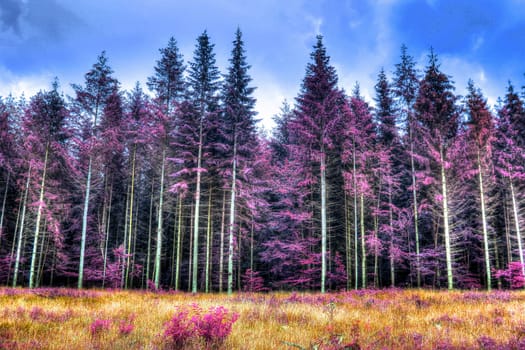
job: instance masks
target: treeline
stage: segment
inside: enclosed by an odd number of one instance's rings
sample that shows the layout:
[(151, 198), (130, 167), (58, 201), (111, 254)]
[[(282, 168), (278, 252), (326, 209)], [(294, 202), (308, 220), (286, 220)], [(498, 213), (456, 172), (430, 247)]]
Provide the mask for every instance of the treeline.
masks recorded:
[(465, 98), (455, 94), (453, 80), (441, 71), (437, 55), (431, 50), (426, 67), (420, 71), (404, 45), (390, 80), (383, 69), (378, 75), (374, 109), (362, 97), (357, 84), (349, 95), (341, 88), (320, 36), (315, 44), (294, 106), (284, 103), (271, 137), (258, 134), (252, 84), (241, 31), (236, 31), (227, 72), (221, 74), (216, 65), (214, 47), (206, 31), (198, 37), (192, 60), (186, 65), (173, 37), (163, 49), (146, 84), (152, 95), (145, 94), (138, 82), (133, 91), (123, 92), (103, 52), (85, 76), (84, 84), (73, 84), (74, 96), (64, 98), (57, 83), (27, 100), (8, 97), (0, 99), (0, 284), (15, 286), (60, 286), (134, 288), (167, 288), (197, 292), (282, 289), (333, 290), (376, 287), (497, 288), (518, 286), (524, 275), (522, 240), (525, 138), (525, 110), (523, 98), (511, 85), (493, 113), (479, 89), (470, 81)]

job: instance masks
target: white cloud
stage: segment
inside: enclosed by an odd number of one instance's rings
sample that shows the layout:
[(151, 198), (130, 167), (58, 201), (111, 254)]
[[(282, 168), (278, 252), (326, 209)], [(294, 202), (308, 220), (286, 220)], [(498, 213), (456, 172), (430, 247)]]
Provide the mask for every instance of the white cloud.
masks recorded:
[(476, 87), (479, 87), (487, 100), (488, 104), (492, 107), (496, 104), (499, 92), (501, 87), (499, 79), (492, 77), (486, 73), (485, 69), (479, 63), (470, 61), (456, 56), (444, 55), (439, 57), (442, 64), (441, 69), (445, 74), (450, 75), (455, 83), (456, 93), (460, 95), (465, 96), (467, 93), (466, 89), (469, 79), (473, 80)]
[(4, 67), (0, 66), (0, 96), (7, 96), (11, 94), (16, 97), (20, 97), (22, 94), (29, 98), (41, 90), (49, 89), (50, 85), (54, 78), (53, 74), (46, 72), (28, 75), (16, 75)]
[(292, 106), (295, 97), (299, 90), (299, 86), (292, 87), (286, 86), (270, 73), (254, 71), (252, 74), (253, 79), (257, 82), (257, 88), (254, 93), (254, 97), (257, 99), (255, 108), (258, 113), (257, 119), (260, 119), (260, 126), (266, 130), (270, 130), (274, 127), (273, 117), (279, 113), (283, 102), (286, 99)]
[(323, 18), (319, 17), (316, 17), (308, 16), (308, 20), (311, 24), (313, 28), (313, 32), (315, 36), (322, 34), (321, 29), (321, 27), (323, 23)]
[(476, 37), (472, 46), (472, 50), (475, 51), (476, 51), (483, 46), (484, 42), (484, 37), (481, 35), (480, 35)]
[(356, 51), (352, 52), (352, 63), (347, 62), (348, 57), (343, 57), (333, 62), (339, 76), (339, 86), (345, 89), (350, 95), (357, 81), (358, 82), (361, 94), (367, 102), (373, 105), (374, 103), (373, 99), (375, 95), (375, 85), (379, 71), (383, 67), (388, 74), (391, 68), (390, 62), (395, 55), (394, 50), (397, 43), (393, 38), (390, 18), (392, 11), (392, 7), (397, 4), (397, 0), (383, 0), (378, 3), (373, 5), (371, 14), (372, 16), (372, 21), (367, 34), (370, 39), (370, 44), (358, 46)]

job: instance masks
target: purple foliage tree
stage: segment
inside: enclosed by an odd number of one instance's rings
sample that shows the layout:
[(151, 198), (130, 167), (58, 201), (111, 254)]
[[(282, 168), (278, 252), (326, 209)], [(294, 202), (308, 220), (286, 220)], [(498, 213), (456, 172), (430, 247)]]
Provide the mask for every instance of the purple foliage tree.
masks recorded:
[[(525, 257), (522, 239), (522, 217), (520, 213), (521, 202), (519, 193), (525, 177), (525, 169), (523, 165), (524, 147), (522, 123), (525, 113), (523, 102), (514, 90), (513, 86), (509, 83), (503, 106), (498, 110), (497, 132), (496, 130), (497, 147), (495, 152), (496, 166), (496, 170), (500, 177), (499, 184), (502, 188), (506, 188), (510, 198), (511, 216), (512, 220), (506, 220), (505, 226), (514, 231), (514, 236), (517, 248), (517, 253), (521, 266), (525, 266)], [(507, 238), (507, 247), (509, 254), (509, 264), (512, 260), (514, 255), (512, 251), (512, 243)], [(523, 274), (525, 277), (525, 268), (522, 269)]]
[(87, 162), (86, 177), (86, 183), (84, 191), (84, 199), (82, 219), (82, 226), (80, 244), (80, 253), (78, 273), (78, 288), (83, 288), (83, 278), (84, 270), (86, 245), (88, 237), (88, 229), (93, 233), (93, 227), (88, 228), (90, 214), (94, 213), (90, 209), (90, 201), (93, 170), (93, 166), (95, 155), (93, 152), (98, 139), (97, 127), (108, 99), (118, 88), (119, 83), (116, 79), (112, 77), (113, 72), (108, 64), (105, 52), (102, 52), (90, 71), (85, 74), (85, 86), (73, 84), (72, 86), (75, 91), (76, 95), (74, 102), (74, 110), (81, 119), (84, 145), (81, 146), (84, 158)]
[(337, 88), (337, 76), (335, 70), (330, 64), (321, 36), (318, 36), (311, 57), (312, 62), (307, 65), (306, 74), (301, 87), (301, 92), (297, 98), (296, 115), (290, 123), (291, 130), (295, 139), (294, 146), (304, 166), (303, 176), (311, 181), (308, 189), (313, 197), (313, 201), (318, 209), (312, 216), (320, 218), (320, 226), (312, 227), (314, 231), (310, 234), (320, 235), (321, 247), (321, 292), (325, 293), (326, 287), (327, 259), (327, 221), (329, 202), (327, 186), (327, 169), (331, 163), (330, 155), (332, 150), (336, 147), (335, 137), (341, 125), (341, 117), (340, 106), (343, 100), (342, 94)]
[(445, 258), (448, 289), (452, 289), (454, 284), (451, 233), (450, 198), (450, 189), (447, 183), (450, 179), (448, 174), (452, 167), (452, 154), (454, 150), (454, 143), (458, 129), (459, 112), (456, 102), (457, 97), (453, 93), (454, 87), (448, 76), (440, 71), (437, 57), (432, 50), (429, 56), (429, 63), (425, 71), (425, 75), (420, 84), (414, 107), (418, 121), (423, 128), (419, 129), (421, 133), (418, 137), (425, 141), (425, 145), (418, 149), (418, 153), (423, 152), (429, 164), (434, 183), (438, 185), (439, 189), (434, 197), (434, 203), (441, 206), (442, 227), (445, 244)]
[(477, 183), (477, 197), (479, 205), (479, 215), (474, 216), (479, 218), (478, 222), (471, 223), (471, 226), (477, 227), (481, 226), (483, 241), (483, 250), (485, 270), (486, 286), (490, 291), (492, 282), (491, 269), (491, 259), (490, 255), (491, 247), (492, 226), (490, 222), (490, 196), (494, 181), (493, 148), (493, 144), (495, 140), (495, 130), (494, 119), (480, 90), (475, 87), (472, 81), (469, 81), (468, 88), (468, 94), (465, 101), (468, 118), (467, 124), (468, 128), (467, 133), (467, 138), (469, 155), (470, 165), (465, 168), (473, 170), (468, 174), (474, 177)]

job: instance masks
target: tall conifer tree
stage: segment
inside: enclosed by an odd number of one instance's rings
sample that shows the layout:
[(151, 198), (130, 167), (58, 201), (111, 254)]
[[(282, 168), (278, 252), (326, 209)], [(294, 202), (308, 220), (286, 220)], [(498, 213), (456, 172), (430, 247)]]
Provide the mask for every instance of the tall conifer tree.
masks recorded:
[(88, 164), (87, 166), (82, 223), (80, 258), (78, 277), (78, 288), (82, 288), (83, 284), (86, 242), (88, 231), (88, 217), (90, 212), (89, 208), (91, 192), (91, 185), (93, 161), (93, 156), (92, 150), (97, 137), (97, 127), (102, 113), (109, 97), (112, 94), (118, 89), (119, 84), (117, 80), (112, 77), (113, 71), (108, 64), (106, 54), (103, 51), (90, 71), (85, 74), (85, 86), (73, 84), (72, 86), (75, 91), (76, 95), (74, 102), (75, 106), (85, 121), (84, 128), (87, 134)]
[[(193, 253), (192, 288), (192, 292), (197, 292), (198, 271), (199, 231), (201, 188), (202, 174), (205, 170), (203, 167), (203, 150), (206, 133), (209, 128), (210, 114), (218, 112), (218, 97), (220, 73), (216, 65), (215, 55), (213, 51), (214, 45), (210, 43), (209, 37), (206, 31), (197, 39), (197, 44), (194, 53), (194, 61), (190, 63), (189, 78), (190, 96), (198, 114), (198, 125), (197, 134), (198, 134), (197, 147), (196, 182), (193, 233)], [(209, 273), (209, 263), (207, 260), (206, 265), (206, 282), (208, 281)]]
[(224, 127), (223, 132), (227, 143), (229, 160), (231, 165), (229, 172), (230, 176), (230, 201), (228, 235), (228, 281), (227, 286), (228, 294), (232, 293), (233, 285), (234, 236), (239, 224), (236, 211), (236, 201), (238, 194), (239, 171), (248, 167), (250, 162), (253, 158), (253, 151), (256, 145), (255, 114), (254, 108), (256, 100), (252, 96), (255, 88), (251, 86), (251, 78), (248, 73), (250, 66), (246, 61), (246, 57), (241, 30), (237, 29), (233, 45), (228, 72), (225, 77), (222, 92), (224, 120)]
[(419, 152), (425, 151), (427, 159), (432, 165), (435, 182), (439, 184), (439, 197), (441, 202), (442, 226), (445, 245), (445, 259), (448, 290), (454, 287), (452, 246), (451, 235), (450, 190), (448, 172), (452, 165), (451, 152), (459, 128), (459, 110), (456, 104), (457, 97), (453, 93), (454, 87), (448, 76), (440, 71), (436, 54), (431, 50), (429, 57), (429, 63), (425, 71), (425, 75), (420, 84), (418, 93), (414, 107), (418, 120), (422, 127), (420, 138), (426, 140), (426, 147), (422, 146)]
[(410, 160), (409, 169), (410, 167), (410, 182), (412, 202), (412, 211), (415, 246), (415, 262), (417, 286), (421, 287), (421, 262), (420, 264), (421, 239), (419, 227), (419, 209), (418, 186), (416, 174), (416, 164), (414, 156), (415, 147), (414, 132), (415, 122), (413, 105), (415, 101), (419, 85), (418, 74), (413, 57), (408, 54), (406, 45), (402, 45), (401, 50), (401, 62), (397, 64), (394, 74), (393, 91), (398, 101), (400, 115), (405, 124), (405, 131), (406, 137), (405, 148)]
[(161, 55), (154, 69), (156, 74), (148, 78), (148, 86), (155, 94), (157, 104), (159, 109), (156, 114), (157, 124), (157, 129), (156, 131), (160, 157), (159, 194), (157, 209), (157, 231), (155, 257), (154, 281), (156, 289), (160, 287), (161, 274), (162, 241), (164, 225), (163, 213), (164, 211), (164, 200), (166, 183), (166, 164), (170, 133), (175, 121), (175, 113), (177, 105), (182, 101), (186, 94), (186, 83), (184, 77), (185, 68), (182, 56), (179, 51), (176, 40), (172, 37), (169, 41), (167, 47), (159, 50)]
[(297, 146), (307, 162), (304, 166), (312, 173), (307, 175), (313, 177), (320, 188), (313, 190), (318, 193), (319, 209), (320, 227), (315, 227), (320, 230), (321, 242), (321, 290), (324, 294), (326, 288), (327, 260), (327, 211), (329, 198), (327, 198), (328, 193), (327, 184), (327, 167), (331, 160), (329, 159), (330, 151), (335, 147), (334, 138), (340, 124), (341, 117), (340, 108), (342, 101), (342, 95), (337, 86), (338, 79), (334, 67), (330, 65), (329, 59), (321, 36), (318, 36), (311, 57), (312, 62), (307, 65), (306, 74), (301, 87), (301, 91), (297, 99), (297, 113), (292, 123), (292, 129), (298, 142)]
[(487, 289), (491, 291), (492, 271), (490, 253), (490, 235), (491, 227), (489, 219), (490, 215), (489, 210), (489, 196), (492, 183), (494, 165), (492, 164), (493, 146), (495, 135), (495, 129), (493, 117), (480, 90), (474, 86), (473, 82), (469, 81), (467, 88), (468, 92), (465, 103), (468, 117), (467, 124), (468, 129), (467, 139), (469, 147), (471, 160), (476, 178), (479, 206), (479, 214), (475, 216), (480, 218), (482, 235), (486, 283)]

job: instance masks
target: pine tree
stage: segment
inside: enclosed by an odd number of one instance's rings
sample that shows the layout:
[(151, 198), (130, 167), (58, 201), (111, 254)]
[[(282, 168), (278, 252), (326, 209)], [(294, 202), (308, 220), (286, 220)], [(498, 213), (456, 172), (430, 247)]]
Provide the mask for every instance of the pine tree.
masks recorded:
[(419, 81), (414, 59), (407, 52), (407, 47), (402, 44), (401, 51), (401, 62), (396, 65), (396, 69), (394, 73), (393, 92), (397, 98), (400, 109), (400, 116), (404, 119), (406, 138), (406, 152), (408, 153), (410, 161), (410, 188), (411, 186), (413, 220), (416, 261), (416, 272), (417, 286), (421, 288), (420, 238), (419, 221), (418, 186), (416, 179), (416, 163), (414, 157), (415, 136), (414, 131), (416, 124), (413, 107), (417, 94), (419, 86)]
[(477, 181), (479, 197), (479, 209), (483, 242), (483, 249), (487, 290), (491, 290), (492, 272), (490, 253), (490, 242), (491, 226), (489, 220), (489, 196), (493, 181), (493, 176), (492, 172), (494, 168), (492, 163), (493, 149), (493, 145), (495, 138), (495, 132), (494, 119), (480, 90), (474, 86), (474, 83), (470, 80), (467, 87), (468, 93), (465, 101), (468, 118), (467, 122), (468, 130), (468, 138), (474, 171), (477, 175)]
[[(445, 244), (445, 257), (448, 289), (453, 289), (454, 283), (453, 279), (451, 229), (450, 199), (450, 189), (447, 185), (449, 179), (447, 173), (452, 165), (451, 153), (458, 132), (459, 110), (456, 104), (457, 97), (453, 93), (454, 87), (448, 76), (439, 70), (439, 65), (436, 54), (431, 50), (429, 57), (429, 63), (425, 71), (425, 75), (420, 84), (416, 101), (414, 107), (418, 120), (422, 127), (422, 134), (417, 136), (422, 140), (426, 140), (426, 157), (433, 165), (433, 175), (440, 186), (439, 195), (442, 207), (443, 233)], [(417, 151), (422, 152), (423, 148)]]
[(394, 106), (393, 93), (390, 84), (387, 79), (384, 69), (381, 68), (375, 87), (376, 96), (375, 99), (376, 103), (375, 112), (378, 124), (378, 135), (383, 144), (392, 144), (397, 137), (396, 118), (396, 111)]
[[(38, 284), (37, 279), (37, 273), (38, 249), (41, 237), (40, 238), (43, 215), (49, 219), (52, 215), (45, 215), (44, 210), (49, 211), (53, 204), (45, 205), (45, 198), (49, 199), (54, 196), (46, 189), (49, 187), (49, 172), (54, 170), (60, 160), (56, 156), (63, 157), (66, 153), (64, 148), (64, 144), (66, 137), (65, 125), (68, 113), (65, 107), (65, 103), (57, 91), (59, 84), (55, 81), (53, 85), (53, 89), (49, 92), (37, 94), (31, 101), (30, 105), (26, 113), (26, 118), (24, 121), (24, 127), (29, 133), (28, 142), (27, 146), (31, 148), (33, 153), (31, 156), (33, 162), (37, 164), (42, 173), (40, 179), (38, 201), (29, 276), (29, 287), (32, 288)], [(56, 239), (59, 240), (60, 232), (55, 232)]]
[(174, 104), (182, 98), (186, 92), (186, 84), (184, 78), (185, 67), (183, 63), (183, 57), (179, 50), (175, 39), (171, 36), (166, 47), (159, 49), (161, 57), (157, 62), (154, 68), (155, 74), (148, 78), (147, 84), (150, 90), (154, 92), (158, 103), (165, 108), (164, 113), (169, 114), (174, 108)]
[(94, 155), (92, 151), (97, 138), (97, 132), (99, 120), (109, 97), (118, 89), (119, 85), (118, 81), (112, 77), (113, 71), (108, 64), (107, 60), (106, 53), (103, 51), (90, 71), (85, 74), (85, 86), (73, 84), (72, 87), (75, 91), (76, 95), (74, 105), (84, 122), (83, 128), (86, 133), (88, 160), (82, 220), (80, 259), (78, 274), (78, 289), (82, 288), (84, 276), (84, 267), (86, 243), (88, 228), (88, 217), (90, 212), (89, 208), (90, 202), (93, 160)]
[(250, 67), (247, 63), (241, 30), (237, 29), (233, 45), (228, 72), (225, 77), (222, 89), (222, 95), (224, 119), (224, 127), (223, 131), (228, 150), (228, 157), (231, 165), (230, 176), (230, 201), (228, 235), (228, 281), (227, 286), (228, 294), (232, 294), (233, 286), (234, 235), (238, 224), (236, 210), (236, 202), (238, 191), (239, 174), (248, 166), (252, 158), (256, 143), (254, 111), (255, 101), (252, 95), (255, 88), (250, 86), (251, 78), (248, 73)]
[[(398, 156), (396, 158), (396, 150), (402, 148), (396, 126), (396, 111), (394, 106), (393, 93), (385, 73), (381, 68), (375, 88), (376, 92), (376, 104), (375, 113), (378, 124), (378, 134), (377, 138), (379, 142), (376, 146), (376, 156), (378, 160), (375, 172), (378, 179), (377, 194), (378, 197), (376, 210), (379, 217), (384, 216), (385, 218), (384, 222), (380, 224), (380, 220), (376, 219), (376, 231), (381, 228), (381, 231), (385, 233), (388, 240), (389, 252), (390, 274), (391, 286), (395, 286), (395, 266), (400, 260), (401, 251), (400, 244), (399, 230), (395, 230), (399, 212), (401, 210), (397, 205), (400, 188), (401, 166), (401, 161)], [(374, 272), (374, 276), (378, 276), (378, 264), (376, 255)]]
[[(123, 287), (128, 287), (127, 279), (129, 270), (131, 238), (131, 231), (128, 231), (128, 221), (130, 217), (126, 207), (133, 208), (133, 196), (126, 196), (125, 180), (128, 175), (125, 171), (125, 143), (124, 116), (124, 104), (120, 92), (116, 90), (108, 98), (104, 107), (99, 127), (99, 142), (95, 149), (99, 157), (103, 179), (103, 189), (98, 200), (102, 206), (99, 213), (101, 220), (100, 230), (99, 234), (104, 242), (101, 246), (107, 247), (108, 242), (119, 240), (123, 230), (124, 232), (122, 245), (123, 249), (122, 254), (126, 255), (125, 271), (122, 275)], [(106, 267), (108, 255), (103, 253), (103, 263)], [(100, 275), (100, 271), (93, 271), (94, 275)], [(103, 267), (103, 276), (105, 271)], [(102, 279), (104, 284), (104, 275)]]
[[(359, 288), (359, 276), (361, 276), (361, 287), (366, 289), (368, 276), (366, 224), (365, 219), (365, 206), (374, 198), (373, 187), (373, 171), (371, 167), (372, 161), (375, 157), (374, 142), (376, 138), (375, 127), (370, 107), (363, 99), (356, 86), (353, 95), (345, 103), (344, 124), (343, 128), (345, 137), (343, 146), (342, 159), (345, 168), (343, 172), (345, 194), (352, 199), (353, 216), (351, 220), (348, 213), (350, 206), (347, 202), (347, 233), (351, 232), (350, 221), (353, 222), (354, 279), (354, 289)], [(361, 270), (359, 273), (359, 249), (361, 257)], [(351, 246), (351, 240), (349, 236), (347, 246)]]
[(1, 210), (0, 215), (0, 252), (7, 242), (6, 238), (7, 226), (7, 212), (15, 212), (15, 209), (10, 207), (11, 201), (8, 200), (13, 191), (15, 180), (14, 160), (17, 158), (16, 153), (14, 129), (12, 123), (12, 118), (8, 102), (0, 98), (0, 185), (0, 195), (2, 199), (0, 206)]
[(312, 190), (320, 196), (313, 200), (319, 200), (320, 216), (321, 224), (319, 228), (321, 235), (321, 280), (320, 287), (322, 292), (326, 292), (327, 256), (327, 214), (329, 203), (327, 184), (327, 167), (333, 162), (330, 158), (331, 152), (335, 147), (335, 135), (339, 130), (341, 118), (341, 114), (339, 109), (343, 99), (341, 93), (337, 88), (337, 76), (335, 70), (330, 64), (321, 36), (318, 36), (311, 56), (312, 62), (307, 65), (306, 72), (297, 101), (296, 115), (290, 126), (295, 134), (298, 151), (306, 162), (304, 166), (307, 170), (306, 176), (312, 176), (321, 188)]
[[(520, 207), (521, 206), (519, 193), (522, 186), (522, 180), (525, 175), (523, 143), (523, 133), (521, 129), (522, 123), (525, 118), (525, 110), (524, 103), (514, 89), (513, 85), (509, 83), (503, 104), (498, 111), (497, 136), (497, 148), (495, 154), (497, 169), (500, 176), (500, 186), (507, 189), (510, 200), (511, 213), (509, 219), (505, 218), (506, 232), (514, 232), (517, 248), (518, 258), (522, 267), (522, 272), (525, 277), (525, 254), (522, 240), (523, 236), (522, 229), (523, 225)], [(510, 263), (513, 258), (512, 249), (512, 245), (509, 237), (507, 241), (508, 259)]]
[(160, 173), (159, 196), (157, 208), (157, 233), (155, 257), (154, 281), (156, 289), (160, 287), (161, 271), (162, 241), (164, 222), (163, 218), (166, 175), (167, 155), (169, 142), (169, 136), (175, 122), (175, 114), (178, 104), (182, 101), (186, 94), (186, 83), (184, 77), (185, 68), (182, 56), (179, 52), (175, 38), (170, 38), (167, 47), (159, 50), (161, 54), (161, 58), (157, 62), (155, 69), (155, 75), (148, 79), (148, 87), (154, 91), (159, 110), (155, 113), (157, 121), (157, 129), (156, 133), (160, 155)]
[[(192, 289), (193, 294), (197, 292), (198, 269), (199, 233), (200, 208), (201, 188), (201, 173), (205, 171), (202, 165), (203, 158), (204, 138), (209, 126), (210, 114), (217, 113), (218, 107), (218, 100), (219, 82), (220, 74), (216, 65), (215, 55), (213, 51), (214, 45), (210, 43), (208, 35), (206, 31), (197, 39), (197, 44), (194, 53), (194, 62), (190, 63), (189, 79), (190, 95), (193, 103), (198, 113), (198, 129), (197, 152), (195, 201), (193, 231), (193, 256)], [(209, 279), (209, 261), (206, 261), (206, 284)]]
[[(125, 109), (124, 131), (130, 170), (129, 191), (128, 219), (127, 232), (137, 232), (134, 238), (137, 242), (135, 252), (132, 258), (133, 262), (138, 261), (142, 255), (142, 270), (141, 287), (143, 287), (151, 277), (150, 271), (151, 263), (151, 232), (149, 222), (151, 218), (146, 208), (151, 208), (153, 195), (150, 184), (151, 166), (149, 161), (151, 149), (150, 145), (154, 143), (154, 135), (152, 131), (153, 112), (150, 99), (143, 91), (138, 81), (135, 88), (127, 94)], [(141, 237), (144, 230), (144, 226), (149, 228), (147, 237)], [(133, 209), (135, 197), (137, 204)], [(134, 270), (134, 264), (131, 264), (131, 269)], [(144, 246), (138, 243), (146, 243)]]

